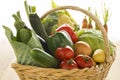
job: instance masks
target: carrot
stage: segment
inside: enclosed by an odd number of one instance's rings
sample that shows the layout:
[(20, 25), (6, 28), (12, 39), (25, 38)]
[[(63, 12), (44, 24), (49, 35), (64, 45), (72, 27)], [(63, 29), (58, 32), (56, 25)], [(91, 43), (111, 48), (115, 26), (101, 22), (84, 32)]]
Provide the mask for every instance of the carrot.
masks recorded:
[(87, 26), (88, 29), (94, 28), (93, 27), (91, 23), (90, 22)]
[(108, 28), (107, 24), (104, 24), (103, 26), (106, 32), (108, 33)]
[(105, 3), (104, 5), (104, 12), (103, 10), (104, 14), (103, 15), (104, 25), (103, 25), (107, 33), (108, 33), (108, 28), (107, 23), (111, 15), (109, 13), (109, 8), (106, 8)]
[(86, 17), (87, 16), (85, 16), (82, 22), (82, 28), (87, 28), (88, 23)]

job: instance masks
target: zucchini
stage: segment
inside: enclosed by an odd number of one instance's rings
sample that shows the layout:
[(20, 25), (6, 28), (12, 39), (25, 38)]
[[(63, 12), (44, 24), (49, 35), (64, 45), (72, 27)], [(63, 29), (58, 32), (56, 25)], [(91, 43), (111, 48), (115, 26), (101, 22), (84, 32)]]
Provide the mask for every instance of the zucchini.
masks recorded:
[(59, 63), (59, 61), (54, 57), (49, 54), (43, 50), (38, 48), (33, 48), (31, 51), (31, 55), (33, 59), (41, 65), (41, 67), (48, 68), (57, 68)]
[(38, 36), (39, 35), (41, 37), (47, 42), (48, 38), (48, 36), (45, 30), (45, 27), (42, 25), (40, 17), (35, 13), (36, 14), (29, 14), (29, 20), (32, 27)]

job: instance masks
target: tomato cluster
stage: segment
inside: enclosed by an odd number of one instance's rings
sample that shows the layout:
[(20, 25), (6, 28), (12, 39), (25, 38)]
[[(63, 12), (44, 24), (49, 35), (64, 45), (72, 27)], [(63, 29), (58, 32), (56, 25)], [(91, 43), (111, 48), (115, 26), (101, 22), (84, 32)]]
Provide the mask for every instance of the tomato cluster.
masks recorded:
[[(87, 67), (89, 68), (94, 65), (93, 64), (91, 57), (90, 57), (87, 55), (81, 54), (77, 55), (76, 56), (74, 51), (71, 47), (67, 45), (63, 47), (58, 47), (55, 52), (55, 56), (60, 62), (60, 63), (59, 67), (63, 69), (69, 69), (70, 70), (76, 68), (80, 68), (81, 69)], [(71, 38), (73, 43), (76, 43), (78, 41), (78, 37), (77, 36), (74, 32), (69, 26), (70, 25), (65, 24), (61, 26), (56, 29), (56, 31), (66, 30), (65, 31), (69, 34)]]
[(76, 56), (75, 57), (74, 52), (70, 47), (66, 46), (68, 47), (61, 48), (57, 48), (55, 52), (55, 54), (56, 58), (60, 60), (60, 62), (61, 62), (59, 67), (63, 69), (69, 69), (70, 70), (76, 68), (80, 68), (81, 69), (87, 67), (89, 68), (94, 65), (93, 64), (91, 57), (90, 57), (86, 55), (81, 54)]

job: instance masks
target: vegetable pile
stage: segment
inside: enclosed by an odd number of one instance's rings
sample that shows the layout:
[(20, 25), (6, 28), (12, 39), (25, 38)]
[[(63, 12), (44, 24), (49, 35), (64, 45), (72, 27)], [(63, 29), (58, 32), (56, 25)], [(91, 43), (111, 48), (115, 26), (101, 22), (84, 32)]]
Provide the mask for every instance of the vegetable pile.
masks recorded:
[[(70, 13), (66, 10), (59, 10), (52, 13), (48, 15), (43, 19), (41, 21), (41, 19), (36, 12), (36, 11), (35, 7), (28, 5), (26, 1), (24, 3), (29, 22), (30, 22), (32, 29), (29, 29), (28, 27), (22, 19), (19, 11), (16, 13), (12, 15), (15, 20), (14, 25), (16, 29), (16, 35), (14, 36), (11, 30), (11, 29), (6, 26), (3, 26), (5, 30), (5, 33), (10, 43), (13, 48), (17, 59), (17, 63), (25, 65), (40, 66), (38, 67), (49, 68), (56, 68), (67, 69), (69, 70), (77, 68), (81, 69), (85, 68), (89, 68), (91, 67), (105, 62), (105, 48), (104, 41), (102, 35), (102, 33), (97, 29), (92, 26), (93, 27), (89, 27), (87, 26), (91, 24), (91, 18), (89, 18), (89, 24), (87, 24), (87, 22), (86, 15), (84, 18), (82, 24), (82, 29), (80, 29), (80, 25), (71, 17)], [(115, 47), (111, 41), (109, 41), (110, 53), (111, 56), (114, 52), (114, 47)], [(53, 8), (57, 7), (57, 6), (52, 0), (52, 4)]]

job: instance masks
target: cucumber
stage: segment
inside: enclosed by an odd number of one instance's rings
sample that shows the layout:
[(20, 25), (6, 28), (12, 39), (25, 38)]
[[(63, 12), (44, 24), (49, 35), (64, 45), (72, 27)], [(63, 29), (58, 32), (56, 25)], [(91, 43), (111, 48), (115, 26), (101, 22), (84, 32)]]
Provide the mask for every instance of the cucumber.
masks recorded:
[(45, 28), (41, 22), (41, 20), (39, 16), (38, 17), (37, 13), (33, 14), (29, 14), (29, 19), (31, 26), (38, 36), (39, 35), (41, 37), (47, 42), (48, 36), (45, 30)]
[(31, 55), (33, 59), (41, 65), (41, 67), (48, 68), (57, 68), (59, 63), (59, 61), (54, 57), (49, 54), (43, 50), (38, 48), (33, 48), (31, 51)]

